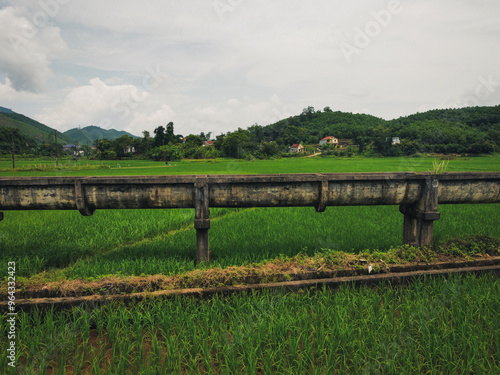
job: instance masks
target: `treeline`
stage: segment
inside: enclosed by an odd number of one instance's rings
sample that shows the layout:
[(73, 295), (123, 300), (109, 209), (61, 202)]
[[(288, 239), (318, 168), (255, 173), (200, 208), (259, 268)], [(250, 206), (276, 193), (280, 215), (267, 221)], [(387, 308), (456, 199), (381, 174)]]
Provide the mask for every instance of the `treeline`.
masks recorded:
[[(463, 154), (488, 154), (500, 151), (500, 106), (437, 110), (419, 113), (389, 121), (366, 114), (356, 114), (334, 111), (327, 107), (322, 110), (316, 110), (310, 106), (303, 110), (301, 114), (287, 118), (266, 126), (255, 124), (246, 129), (241, 129), (216, 136), (212, 144), (204, 147), (203, 142), (211, 139), (211, 134), (188, 135), (183, 142), (182, 136), (174, 133), (174, 124), (170, 123), (165, 127), (161, 126), (155, 129), (153, 137), (147, 131), (143, 132), (143, 138), (136, 139), (126, 136), (120, 138), (106, 145), (104, 140), (99, 141), (95, 155), (102, 158), (119, 158), (125, 156), (121, 151), (126, 144), (134, 144), (136, 156), (158, 160), (170, 161), (185, 158), (206, 158), (225, 157), (245, 159), (296, 156), (287, 152), (292, 144), (303, 144), (308, 152), (315, 152), (321, 139), (328, 136), (349, 140), (354, 147), (348, 147), (342, 151), (333, 150), (324, 147), (324, 155), (352, 155), (356, 153), (368, 156), (408, 156), (420, 153)], [(400, 144), (392, 144), (395, 137), (400, 139)]]
[(500, 105), (492, 107), (472, 107), (456, 109), (433, 110), (396, 119), (388, 122), (386, 127), (391, 133), (396, 134), (401, 138), (401, 148), (406, 155), (418, 152), (433, 152), (447, 154), (451, 153), (486, 154), (500, 151)]
[[(334, 112), (328, 106), (321, 111), (307, 106), (300, 115), (290, 117), (267, 126), (254, 125), (245, 130), (216, 137), (220, 144), (224, 145), (224, 140), (229, 137), (236, 137), (240, 140), (238, 152), (232, 152), (230, 156), (239, 157), (250, 154), (257, 155), (262, 146), (269, 143), (275, 143), (278, 150), (283, 151), (293, 144), (300, 143), (304, 145), (318, 145), (319, 141), (326, 136), (333, 136), (339, 139), (349, 139), (355, 146), (356, 152), (370, 156), (396, 156), (413, 155), (418, 153), (467, 154), (488, 154), (500, 151), (500, 106), (493, 107), (475, 107), (456, 109), (434, 110), (388, 121), (370, 115), (345, 113), (338, 111)], [(393, 145), (393, 138), (399, 138), (400, 143)]]
[(153, 137), (149, 131), (143, 131), (143, 138), (135, 138), (125, 135), (113, 141), (103, 139), (94, 141), (94, 146), (90, 153), (90, 158), (103, 159), (120, 159), (128, 157), (166, 161), (180, 160), (184, 158), (192, 158), (196, 159), (205, 158), (213, 158), (223, 156), (213, 147), (203, 147), (203, 142), (210, 140), (210, 134), (190, 135), (183, 139), (183, 136), (179, 134), (174, 134), (174, 125), (171, 121), (166, 127), (160, 126), (155, 129)]
[(56, 155), (56, 151), (59, 155), (63, 155), (63, 140), (59, 139), (56, 144), (56, 137), (48, 137), (41, 142), (31, 137), (22, 134), (18, 128), (0, 127), (0, 155), (6, 155), (11, 154), (13, 149), (16, 155), (22, 155), (30, 157), (51, 157)]
[(289, 146), (279, 145), (274, 141), (259, 140), (252, 133), (251, 129), (244, 130), (242, 129), (217, 136), (215, 140), (211, 141), (211, 132), (207, 133), (202, 132), (198, 135), (191, 134), (184, 138), (179, 134), (174, 134), (174, 125), (171, 121), (166, 127), (160, 126), (155, 129), (153, 137), (148, 131), (143, 131), (143, 138), (135, 138), (125, 135), (113, 141), (102, 139), (94, 142), (94, 148), (91, 153), (91, 157), (99, 159), (120, 159), (124, 157), (146, 158), (158, 161), (172, 161), (184, 159), (202, 159), (222, 157), (239, 158), (268, 158), (285, 154)]
[[(464, 154), (488, 154), (500, 151), (500, 106), (488, 107), (473, 107), (458, 109), (433, 110), (404, 117), (389, 121), (366, 114), (356, 114), (334, 111), (327, 107), (322, 110), (316, 110), (311, 105), (298, 114), (266, 126), (255, 124), (246, 129), (241, 129), (216, 136), (208, 145), (212, 133), (186, 136), (184, 140), (181, 134), (175, 134), (173, 122), (157, 127), (153, 135), (144, 130), (142, 138), (135, 138), (125, 135), (113, 141), (105, 139), (97, 140), (91, 145), (76, 145), (75, 149), (83, 150), (88, 157), (99, 159), (120, 159), (126, 157), (144, 158), (167, 161), (178, 160), (185, 158), (212, 158), (219, 157), (242, 158), (267, 158), (289, 156), (288, 150), (292, 144), (301, 144), (311, 153), (317, 149), (320, 140), (326, 136), (333, 136), (339, 139), (349, 140), (349, 144), (354, 145), (344, 154), (351, 155), (357, 153), (368, 156), (401, 156), (421, 153)], [(41, 145), (17, 132), (11, 133), (5, 128), (0, 128), (0, 141), (1, 153), (9, 154), (13, 137), (17, 153), (29, 153), (38, 156), (53, 156), (56, 148), (61, 151), (62, 146), (50, 140)], [(325, 154), (339, 155), (337, 150), (325, 150)], [(399, 138), (400, 143), (394, 145), (393, 138)]]

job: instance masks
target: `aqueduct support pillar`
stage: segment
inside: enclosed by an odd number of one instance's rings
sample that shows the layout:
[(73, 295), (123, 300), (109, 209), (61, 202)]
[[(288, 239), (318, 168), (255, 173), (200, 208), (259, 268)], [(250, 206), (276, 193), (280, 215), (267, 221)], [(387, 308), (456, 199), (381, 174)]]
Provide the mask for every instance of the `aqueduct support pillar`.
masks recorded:
[(209, 199), (209, 193), (208, 184), (205, 182), (195, 182), (195, 195), (194, 199), (195, 213), (195, 217), (194, 226), (196, 230), (197, 243), (196, 258), (197, 263), (205, 262), (209, 262), (209, 234), (210, 222)]
[(415, 204), (409, 205), (400, 205), (400, 212), (404, 214), (403, 243), (411, 245), (415, 247), (420, 247), (432, 244), (433, 238), (433, 223), (441, 217), (438, 211), (438, 202), (439, 182), (437, 178), (428, 178), (423, 181), (422, 192), (420, 198)]

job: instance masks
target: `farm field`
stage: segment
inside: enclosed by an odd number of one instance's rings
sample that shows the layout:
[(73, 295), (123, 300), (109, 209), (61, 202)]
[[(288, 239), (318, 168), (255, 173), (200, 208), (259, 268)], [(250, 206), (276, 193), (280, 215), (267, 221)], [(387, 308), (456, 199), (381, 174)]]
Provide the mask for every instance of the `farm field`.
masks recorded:
[[(146, 160), (123, 160), (119, 161), (81, 160), (77, 163), (77, 166), (91, 165), (96, 166), (101, 165), (109, 167), (109, 169), (74, 170), (75, 161), (59, 159), (60, 166), (70, 164), (71, 168), (64, 168), (60, 170), (36, 171), (16, 171), (8, 170), (12, 167), (12, 163), (9, 159), (0, 160), (0, 175), (5, 176), (70, 176), (143, 175), (186, 174), (261, 174), (284, 173), (338, 173), (361, 172), (421, 172), (432, 171), (433, 163), (436, 159), (428, 157), (414, 158), (326, 158), (317, 157), (313, 158), (288, 158), (272, 160), (259, 160), (249, 161), (226, 159), (192, 160), (186, 160), (175, 162), (169, 162), (168, 166), (163, 162), (157, 162)], [(457, 158), (449, 161), (447, 170), (451, 172), (460, 171), (500, 171), (500, 156), (489, 156), (483, 157)], [(16, 162), (16, 168), (24, 168), (36, 166), (55, 166), (55, 160), (37, 160), (20, 160)]]
[[(108, 275), (174, 274), (194, 270), (195, 250), (194, 209), (177, 209), (173, 210), (99, 210), (91, 217), (83, 217), (76, 211), (14, 211), (5, 213), (5, 220), (1, 221), (2, 265), (14, 260), (18, 265), (18, 276), (29, 278), (43, 272), (46, 280), (62, 278), (98, 278)], [(318, 213), (311, 207), (291, 208), (211, 209), (210, 245), (212, 254), (211, 265), (224, 267), (265, 261), (281, 256), (291, 256), (301, 253), (312, 255), (323, 249), (357, 252), (368, 249), (383, 251), (402, 243), (402, 227), (403, 215), (399, 213), (397, 206), (368, 206), (364, 207), (328, 207), (325, 213)], [(192, 161), (181, 162), (171, 168), (159, 163), (138, 161), (120, 161), (121, 167), (106, 170), (60, 171), (65, 175), (73, 173), (113, 174), (117, 172), (147, 174), (157, 170), (206, 173), (224, 172), (241, 173), (272, 173), (289, 171), (294, 167), (300, 172), (325, 172), (334, 168), (341, 172), (360, 171), (431, 170), (433, 159), (420, 158), (368, 159), (320, 159), (308, 158), (249, 162), (233, 161), (200, 162)], [(496, 205), (440, 205), (441, 219), (435, 223), (435, 241), (440, 242), (464, 235), (478, 235), (500, 237), (500, 208)], [(500, 158), (495, 157), (450, 160), (449, 170), (493, 170), (500, 165)], [(51, 175), (46, 172), (30, 172), (34, 175)]]
[[(381, 285), (375, 288), (344, 286), (335, 290), (327, 289), (294, 293), (263, 292), (200, 300), (190, 298), (144, 302), (128, 307), (115, 303), (97, 306), (92, 309), (76, 308), (70, 311), (20, 313), (18, 317), (19, 369), (23, 374), (309, 374), (497, 374), (500, 369), (500, 332), (498, 321), (500, 282), (497, 276), (490, 275), (470, 276), (417, 280), (406, 286)], [(0, 359), (0, 368), (7, 368), (6, 359), (4, 355)], [(0, 334), (5, 337), (7, 328), (3, 325)], [(5, 352), (7, 346), (2, 342), (0, 349)]]
[[(116, 302), (97, 306), (75, 308), (66, 311), (18, 312), (18, 369), (24, 374), (80, 374), (154, 374), (247, 373), (251, 374), (396, 373), (400, 374), (430, 373), (498, 373), (500, 369), (500, 329), (496, 317), (500, 304), (500, 283), (497, 276), (487, 274), (418, 280), (405, 287), (386, 284), (374, 288), (346, 286), (339, 289), (285, 293), (262, 292), (200, 300), (194, 299), (148, 300), (129, 307)], [(61, 280), (96, 280), (112, 275), (120, 276), (177, 275), (200, 268), (248, 265), (303, 254), (309, 256), (335, 251), (358, 253), (365, 250), (383, 252), (401, 244), (403, 216), (396, 206), (369, 206), (365, 207), (328, 207), (324, 213), (317, 213), (312, 207), (284, 208), (212, 209), (210, 236), (211, 264), (195, 265), (194, 210), (98, 210), (92, 217), (83, 217), (76, 211), (6, 211), (0, 226), (0, 266), (6, 270), (8, 261), (16, 261), (16, 276), (20, 287), (25, 282), (43, 283)], [(335, 159), (308, 158), (255, 161), (216, 160), (163, 163), (144, 161), (108, 161), (109, 169), (1, 172), (1, 176), (202, 174), (217, 173), (297, 173), (430, 171), (434, 158)], [(440, 205), (441, 219), (435, 223), (435, 243), (471, 234), (500, 238), (500, 206), (492, 205)], [(500, 156), (450, 160), (447, 171), (500, 171)], [(7, 336), (6, 315), (1, 320), (0, 335)], [(7, 368), (4, 355), (0, 360), (0, 369)], [(0, 339), (0, 350), (7, 351), (6, 343)], [(8, 168), (9, 161), (0, 161), (0, 168)], [(18, 161), (30, 165), (36, 161)]]
[[(98, 211), (91, 217), (83, 217), (77, 212), (38, 211), (18, 212), (6, 212), (2, 223), (2, 266), (13, 260), (18, 264), (17, 276), (33, 277), (44, 271), (48, 271), (43, 276), (48, 281), (63, 278), (97, 278), (109, 275), (176, 274), (195, 269), (195, 252), (196, 234), (193, 226), (194, 216), (193, 209), (179, 210), (140, 210)], [(211, 209), (210, 243), (212, 256), (211, 266), (225, 267), (266, 261), (281, 256), (291, 256), (301, 253), (312, 255), (323, 249), (357, 252), (368, 249), (383, 251), (402, 243), (402, 228), (403, 216), (396, 207), (329, 207), (323, 214), (309, 208)], [(480, 235), (500, 237), (500, 229), (498, 225), (499, 208), (494, 205), (443, 206), (439, 207), (442, 217), (435, 225), (435, 241), (441, 241), (465, 235)]]

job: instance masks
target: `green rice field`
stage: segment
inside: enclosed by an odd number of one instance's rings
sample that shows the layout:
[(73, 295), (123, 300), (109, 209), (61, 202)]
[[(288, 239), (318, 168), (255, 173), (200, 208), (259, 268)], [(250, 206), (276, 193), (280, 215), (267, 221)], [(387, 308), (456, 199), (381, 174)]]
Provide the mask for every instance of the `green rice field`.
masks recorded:
[[(19, 311), (17, 318), (17, 367), (13, 371), (7, 364), (6, 355), (0, 356), (0, 373), (15, 374), (500, 374), (500, 282), (496, 275), (419, 279), (407, 286), (384, 285), (358, 288), (348, 285), (335, 290), (304, 291), (295, 293), (260, 292), (207, 299), (177, 298), (168, 300), (152, 299), (130, 306), (115, 302), (60, 311)], [(211, 264), (195, 265), (194, 209), (151, 210), (98, 210), (92, 217), (83, 217), (76, 211), (6, 211), (4, 220), (0, 222), (0, 262), (3, 284), (7, 284), (7, 262), (15, 262), (17, 282), (40, 280), (44, 282), (69, 279), (95, 280), (110, 275), (175, 275), (198, 268), (243, 265), (299, 254), (314, 255), (327, 249), (357, 253), (367, 249), (385, 251), (402, 243), (403, 216), (396, 206), (369, 206), (365, 207), (328, 207), (324, 213), (317, 213), (312, 207), (282, 208), (211, 209), (210, 247)], [(256, 161), (218, 160), (163, 163), (147, 161), (89, 161), (94, 165), (107, 164), (104, 169), (67, 168), (48, 170), (53, 160), (19, 160), (16, 164), (26, 170), (7, 171), (10, 161), (0, 161), (1, 176), (149, 175), (168, 174), (387, 172), (432, 170), (433, 158), (390, 158), (370, 159), (300, 158)], [(441, 219), (435, 222), (435, 243), (469, 235), (481, 235), (500, 238), (500, 205), (440, 205)], [(500, 171), (500, 156), (450, 159), (447, 171)], [(4, 313), (0, 322), (0, 351), (7, 352), (7, 317)]]
[[(375, 288), (364, 287), (357, 289), (349, 285), (333, 290), (326, 289), (296, 293), (263, 292), (200, 300), (190, 298), (141, 302), (128, 308), (116, 303), (91, 308), (76, 308), (70, 311), (21, 313), (18, 317), (18, 371), (23, 374), (308, 374), (498, 374), (500, 369), (500, 329), (498, 321), (500, 282), (496, 276), (484, 275), (418, 280), (405, 287), (386, 284)], [(4, 354), (0, 359), (0, 368), (8, 368)], [(0, 330), (1, 337), (7, 335), (4, 324)], [(2, 352), (6, 351), (6, 344), (0, 344)]]
[[(194, 209), (172, 209), (168, 210), (99, 210), (91, 217), (83, 217), (76, 211), (14, 211), (5, 213), (5, 218), (0, 224), (1, 266), (10, 261), (17, 261), (19, 277), (33, 277), (44, 271), (49, 271), (45, 278), (97, 278), (110, 275), (175, 274), (195, 269), (195, 250)], [(403, 215), (399, 213), (397, 206), (367, 206), (363, 207), (328, 207), (325, 213), (316, 213), (313, 207), (296, 208), (211, 209), (210, 245), (212, 254), (212, 265), (225, 267), (263, 261), (282, 256), (292, 256), (301, 252), (311, 256), (322, 249), (329, 249), (356, 252), (369, 249), (382, 251), (401, 244)], [(188, 173), (251, 173), (308, 172), (388, 171), (407, 170), (424, 171), (432, 169), (433, 159), (425, 158), (345, 159), (304, 158), (246, 162), (230, 160), (200, 161), (185, 161), (167, 166), (162, 163), (146, 161), (119, 161), (120, 168), (92, 170), (69, 170), (55, 171), (63, 175), (82, 174), (119, 174)], [(435, 241), (439, 242), (466, 235), (486, 235), (500, 238), (500, 207), (496, 205), (440, 205), (441, 219), (435, 223)], [(448, 170), (499, 170), (500, 158), (494, 157), (450, 160)], [(50, 175), (50, 172), (29, 172), (33, 175)], [(27, 164), (36, 162), (23, 161)]]
[[(180, 210), (142, 210), (98, 211), (91, 217), (83, 217), (77, 212), (38, 211), (22, 212), (5, 212), (5, 219), (1, 222), (2, 264), (5, 269), (7, 261), (17, 261), (17, 276), (33, 277), (43, 271), (52, 271), (54, 275), (45, 275), (46, 278), (97, 278), (109, 275), (174, 274), (195, 269), (195, 256), (196, 234), (193, 226), (194, 210)], [(312, 208), (211, 209), (210, 245), (212, 256), (211, 265), (224, 267), (268, 260), (281, 256), (292, 256), (302, 252), (310, 256), (322, 249), (329, 249), (356, 252), (368, 249), (386, 250), (402, 243), (403, 216), (396, 207), (330, 207), (323, 213), (318, 213)], [(460, 236), (477, 234), (500, 237), (500, 229), (498, 223), (499, 207), (494, 205), (443, 206), (439, 207), (442, 217), (435, 225), (435, 241), (442, 241)]]
[[(363, 158), (359, 157), (347, 158), (327, 158), (315, 157), (313, 158), (300, 158), (250, 161), (226, 159), (192, 160), (165, 163), (146, 160), (124, 160), (118, 161), (80, 160), (76, 165), (82, 168), (88, 165), (96, 166), (103, 165), (106, 169), (76, 170), (75, 165), (75, 161), (60, 159), (59, 165), (67, 167), (59, 170), (48, 171), (26, 170), (15, 171), (9, 170), (12, 166), (12, 162), (7, 159), (0, 160), (0, 175), (5, 176), (45, 176), (49, 175), (66, 176), (80, 175), (85, 176), (94, 175), (98, 176), (109, 175), (132, 175), (197, 174), (261, 174), (284, 173), (338, 173), (361, 172), (424, 172), (433, 170), (433, 163), (436, 159), (430, 157), (410, 158)], [(489, 156), (483, 157), (457, 158), (449, 161), (447, 171), (500, 171), (500, 156)], [(55, 159), (21, 160), (16, 161), (16, 168), (50, 167), (55, 165)]]

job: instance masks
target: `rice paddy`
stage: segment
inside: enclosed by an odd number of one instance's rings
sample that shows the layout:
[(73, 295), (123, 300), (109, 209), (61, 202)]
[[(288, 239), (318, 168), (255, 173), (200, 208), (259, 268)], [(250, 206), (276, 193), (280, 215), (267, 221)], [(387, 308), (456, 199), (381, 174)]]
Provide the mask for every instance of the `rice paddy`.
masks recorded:
[[(17, 261), (19, 277), (33, 277), (45, 271), (44, 278), (97, 278), (107, 275), (175, 274), (195, 269), (195, 250), (194, 209), (174, 210), (99, 210), (91, 217), (83, 217), (76, 211), (27, 211), (7, 212), (0, 225), (1, 265), (9, 261)], [(357, 252), (368, 249), (386, 250), (402, 243), (402, 216), (396, 206), (330, 207), (323, 213), (317, 213), (310, 208), (211, 209), (210, 245), (213, 265), (225, 267), (263, 261), (281, 256), (292, 256), (300, 252), (311, 255), (323, 249)], [(229, 160), (183, 161), (169, 168), (162, 163), (146, 161), (119, 161), (120, 166), (105, 170), (63, 170), (57, 173), (65, 174), (152, 174), (160, 169), (164, 173), (269, 173), (294, 171), (299, 172), (427, 170), (432, 169), (433, 158), (346, 159), (305, 158), (246, 162)], [(437, 242), (465, 235), (486, 235), (500, 238), (500, 208), (496, 205), (440, 205), (441, 219), (435, 223), (435, 238)], [(451, 160), (448, 166), (449, 170), (493, 170), (500, 165), (498, 156)], [(32, 175), (49, 175), (52, 173), (33, 171)], [(36, 161), (22, 161), (27, 165)]]
[[(500, 373), (500, 326), (497, 317), (500, 306), (500, 283), (495, 275), (420, 280), (407, 287), (384, 286), (358, 289), (348, 286), (335, 290), (307, 291), (294, 294), (265, 292), (204, 300), (187, 299), (151, 300), (130, 307), (113, 303), (99, 306), (61, 311), (18, 313), (18, 373), (27, 374), (164, 374), (225, 374), (339, 374), (418, 373), (439, 374)], [(0, 266), (7, 271), (7, 262), (16, 261), (18, 281), (76, 279), (92, 280), (111, 275), (131, 276), (160, 274), (173, 275), (208, 266), (195, 264), (194, 210), (103, 210), (84, 218), (76, 211), (9, 211), (0, 225)], [(255, 263), (300, 253), (312, 256), (327, 249), (357, 253), (367, 249), (384, 251), (402, 243), (402, 216), (396, 206), (370, 206), (366, 207), (328, 207), (325, 213), (316, 213), (313, 208), (211, 209), (210, 249), (212, 266), (225, 267)], [(427, 171), (432, 169), (432, 159), (422, 158), (350, 159), (327, 159), (314, 158), (247, 162), (218, 160), (205, 162), (184, 161), (168, 165), (146, 161), (113, 161), (110, 169), (6, 172), (1, 175), (124, 175), (220, 173), (303, 173), (389, 171)], [(440, 205), (441, 219), (434, 224), (436, 243), (470, 234), (500, 238), (500, 207), (496, 205)], [(448, 171), (500, 171), (499, 157), (450, 160)], [(7, 318), (2, 316), (0, 350), (6, 352)], [(6, 358), (1, 356), (0, 369), (8, 370)]]
[[(196, 234), (193, 226), (194, 210), (180, 210), (120, 210), (98, 211), (91, 217), (83, 217), (77, 212), (39, 211), (17, 212), (7, 212), (5, 220), (1, 222), (2, 264), (6, 267), (7, 261), (16, 261), (18, 266), (17, 275), (21, 277), (33, 277), (44, 271), (46, 280), (65, 278), (97, 278), (109, 275), (176, 274), (195, 269), (195, 254)], [(396, 207), (330, 207), (323, 213), (318, 213), (312, 208), (211, 209), (212, 222), (210, 231), (211, 265), (224, 267), (265, 261), (281, 256), (291, 256), (301, 253), (313, 255), (322, 249), (339, 250), (355, 253), (367, 249), (383, 251), (402, 243), (402, 228), (403, 216)], [(467, 235), (485, 235), (500, 238), (499, 209), (496, 205), (478, 205), (444, 206), (440, 206), (441, 218), (435, 225), (435, 239), (442, 242), (451, 238)]]
[[(24, 374), (310, 374), (494, 374), (500, 370), (500, 329), (498, 321), (500, 281), (493, 275), (471, 276), (416, 280), (406, 287), (386, 284), (376, 288), (344, 286), (336, 290), (327, 289), (295, 293), (263, 292), (200, 300), (195, 299), (151, 300), (127, 307), (114, 303), (92, 308), (76, 308), (71, 311), (19, 313), (19, 333), (18, 372)], [(0, 368), (7, 368), (6, 359), (2, 355)], [(3, 325), (0, 334), (5, 337), (7, 328)], [(0, 347), (3, 352), (7, 349), (3, 343)]]

